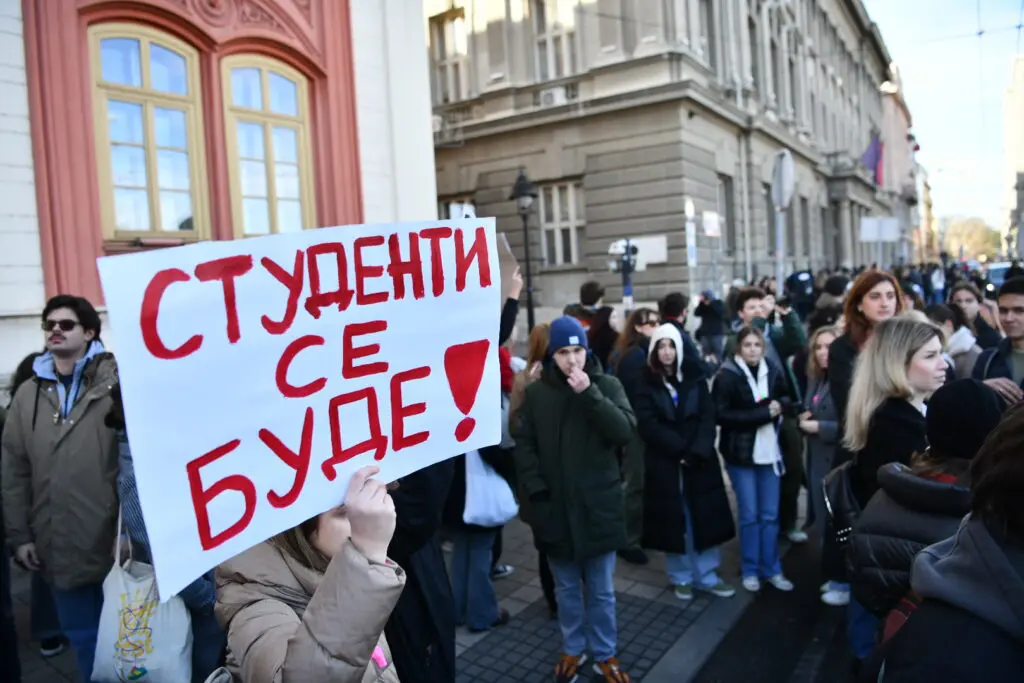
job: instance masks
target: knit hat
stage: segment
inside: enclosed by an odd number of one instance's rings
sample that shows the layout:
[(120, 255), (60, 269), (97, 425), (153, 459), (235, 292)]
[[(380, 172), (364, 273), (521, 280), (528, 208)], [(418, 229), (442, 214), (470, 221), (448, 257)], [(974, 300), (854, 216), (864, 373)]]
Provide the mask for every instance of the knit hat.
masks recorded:
[(569, 346), (580, 346), (586, 349), (588, 345), (587, 334), (582, 324), (572, 316), (564, 315), (551, 322), (549, 334), (548, 354), (552, 355), (559, 349)]
[(833, 275), (826, 280), (822, 290), (835, 298), (841, 298), (845, 294), (850, 283), (850, 279), (842, 275)]
[(945, 456), (971, 460), (981, 447), (990, 432), (995, 428), (1002, 418), (1006, 403), (995, 391), (977, 380), (963, 379), (945, 384), (934, 393), (928, 403), (926, 416), (928, 442), (934, 451)]

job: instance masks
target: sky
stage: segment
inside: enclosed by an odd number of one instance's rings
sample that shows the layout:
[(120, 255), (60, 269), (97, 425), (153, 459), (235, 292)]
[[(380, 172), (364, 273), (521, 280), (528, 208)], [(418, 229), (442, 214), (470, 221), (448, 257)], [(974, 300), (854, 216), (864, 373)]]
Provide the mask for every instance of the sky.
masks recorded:
[[(936, 216), (980, 216), (995, 228), (1002, 228), (1006, 219), (1003, 145), (1005, 92), (1010, 82), (1012, 62), (1018, 46), (1024, 51), (1024, 39), (1019, 29), (1024, 0), (863, 0), (865, 7), (878, 26), (892, 58), (900, 70), (905, 97), (913, 120), (913, 131), (921, 148), (916, 159), (928, 170)], [(980, 9), (982, 36), (978, 37)]]

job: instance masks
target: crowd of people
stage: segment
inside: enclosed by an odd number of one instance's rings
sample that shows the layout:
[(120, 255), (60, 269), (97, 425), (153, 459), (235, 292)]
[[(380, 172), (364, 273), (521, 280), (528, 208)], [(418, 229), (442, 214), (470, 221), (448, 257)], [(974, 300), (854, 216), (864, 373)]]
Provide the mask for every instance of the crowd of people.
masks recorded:
[[(231, 558), (181, 592), (192, 628), (192, 681), (259, 683), (454, 682), (456, 627), (482, 633), (510, 623), (492, 583), (514, 569), (501, 563), (502, 524), (482, 524), (469, 513), (468, 472), (484, 466), (515, 492), (520, 516), (532, 530), (545, 600), (562, 633), (561, 654), (553, 670), (556, 683), (574, 683), (586, 666), (607, 683), (631, 681), (618, 653), (614, 573), (617, 560), (646, 565), (649, 552), (665, 553), (666, 582), (681, 602), (703, 593), (725, 601), (743, 591), (793, 591), (780, 560), (781, 543), (820, 543), (823, 604), (846, 611), (847, 637), (857, 677), (887, 683), (929, 680), (1016, 681), (1024, 667), (1024, 465), (1019, 456), (1024, 427), (1024, 278), (1008, 278), (992, 303), (962, 269), (931, 268), (795, 273), (784, 282), (737, 283), (724, 299), (703, 291), (693, 308), (684, 292), (669, 293), (655, 306), (626, 311), (619, 327), (599, 283), (588, 282), (562, 316), (530, 329), (522, 359), (510, 353), (522, 284), (517, 272), (504, 301), (500, 330), (502, 441), (420, 470), (386, 485), (375, 467), (361, 468), (350, 481), (344, 503)], [(32, 636), (46, 657), (73, 647), (83, 680), (90, 680), (103, 605), (102, 585), (122, 535), (134, 558), (148, 560), (148, 540), (134, 481), (133, 456), (113, 356), (102, 345), (100, 316), (84, 298), (62, 295), (49, 300), (41, 316), (45, 350), (26, 358), (13, 377), (0, 450), (1, 535), (16, 564), (32, 574)], [(10, 563), (0, 562), (0, 682), (21, 681), (11, 608)], [(736, 537), (741, 552), (738, 584), (721, 570), (719, 548)], [(687, 322), (691, 312), (701, 319), (692, 337)], [(806, 515), (799, 514), (802, 491), (807, 490)], [(441, 539), (452, 543), (447, 562)]]

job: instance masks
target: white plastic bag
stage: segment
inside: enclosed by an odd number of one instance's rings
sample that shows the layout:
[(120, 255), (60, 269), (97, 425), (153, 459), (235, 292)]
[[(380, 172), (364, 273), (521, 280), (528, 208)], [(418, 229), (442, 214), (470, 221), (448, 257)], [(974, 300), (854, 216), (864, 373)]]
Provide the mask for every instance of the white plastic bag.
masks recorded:
[(518, 506), (511, 488), (506, 481), (481, 459), (478, 450), (465, 454), (466, 484), (466, 499), (463, 517), (464, 523), (485, 527), (495, 527), (503, 525), (518, 515)]
[[(129, 552), (129, 558), (122, 564), (115, 564), (103, 582), (103, 602), (91, 681), (103, 683), (123, 683), (127, 681), (139, 681), (145, 683), (186, 683), (191, 680), (192, 635), (189, 613), (183, 601), (177, 595), (162, 605), (159, 601), (152, 565), (132, 560)], [(119, 517), (115, 557), (120, 560), (121, 522)]]

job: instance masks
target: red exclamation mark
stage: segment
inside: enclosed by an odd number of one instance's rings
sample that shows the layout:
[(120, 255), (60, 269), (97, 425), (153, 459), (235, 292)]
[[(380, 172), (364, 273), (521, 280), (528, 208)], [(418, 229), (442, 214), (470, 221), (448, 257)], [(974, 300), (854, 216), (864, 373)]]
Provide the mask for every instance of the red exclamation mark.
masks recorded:
[(466, 416), (457, 426), (455, 433), (456, 441), (463, 442), (472, 434), (476, 423), (475, 419), (468, 416), (475, 402), (481, 381), (490, 344), (489, 340), (480, 340), (451, 346), (445, 351), (444, 360), (445, 370), (456, 407)]

